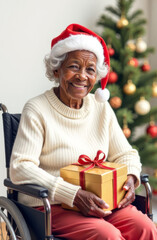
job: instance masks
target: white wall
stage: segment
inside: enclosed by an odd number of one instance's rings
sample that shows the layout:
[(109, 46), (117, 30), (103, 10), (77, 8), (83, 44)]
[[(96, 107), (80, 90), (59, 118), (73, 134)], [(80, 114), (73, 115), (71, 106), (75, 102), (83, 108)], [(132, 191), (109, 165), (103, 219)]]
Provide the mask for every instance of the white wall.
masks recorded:
[[(0, 102), (4, 103), (8, 108), (10, 112), (21, 112), (24, 103), (30, 98), (43, 92), (51, 87), (51, 84), (45, 76), (45, 71), (43, 61), (45, 54), (49, 52), (51, 39), (57, 35), (70, 23), (78, 23), (97, 31), (96, 23), (98, 19), (103, 12), (104, 8), (109, 5), (115, 4), (116, 0), (65, 0), (59, 0), (55, 1), (51, 0), (0, 0)], [(0, 134), (1, 138), (0, 151), (0, 195), (4, 194), (5, 192), (3, 185), (3, 181), (5, 174), (4, 159), (3, 136), (1, 120), (0, 121)], [(135, 0), (134, 8), (143, 9), (147, 18), (148, 18), (149, 12), (150, 0)], [(155, 12), (154, 14), (152, 29), (152, 33), (154, 33), (155, 27)]]
[(156, 24), (157, 8), (157, 1), (155, 0), (150, 0), (150, 3), (148, 7), (149, 11), (149, 20), (148, 18), (149, 30), (148, 32), (149, 36), (149, 42), (148, 40), (149, 45), (155, 47), (156, 51), (155, 54), (152, 54), (150, 60), (151, 67), (154, 69), (157, 69), (157, 37)]

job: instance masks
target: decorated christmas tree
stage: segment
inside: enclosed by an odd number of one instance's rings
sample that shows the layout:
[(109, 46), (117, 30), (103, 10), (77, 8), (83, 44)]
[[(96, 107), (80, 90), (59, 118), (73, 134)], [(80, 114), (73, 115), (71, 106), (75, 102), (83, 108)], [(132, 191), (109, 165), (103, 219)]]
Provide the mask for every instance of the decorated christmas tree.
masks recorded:
[[(107, 87), (110, 92), (110, 98), (109, 100), (110, 104), (114, 110), (123, 131), (131, 145), (138, 150), (140, 155), (142, 164), (151, 169), (150, 180), (154, 193), (157, 191), (157, 125), (155, 121), (157, 120), (157, 107), (151, 107), (150, 102), (151, 98), (157, 98), (157, 70), (152, 71), (149, 62), (148, 56), (154, 52), (154, 48), (148, 47), (146, 41), (144, 40), (146, 19), (143, 16), (143, 10), (138, 10), (134, 11), (131, 9), (135, 0), (117, 0), (117, 3), (115, 7), (111, 6), (107, 7), (104, 14), (99, 19), (98, 24), (103, 30), (101, 35), (105, 41), (107, 45), (110, 57), (110, 61), (111, 65), (109, 78)], [(99, 81), (95, 86), (93, 93), (100, 85)], [(138, 130), (141, 126), (145, 129), (143, 132)], [(140, 132), (137, 137), (137, 131)]]

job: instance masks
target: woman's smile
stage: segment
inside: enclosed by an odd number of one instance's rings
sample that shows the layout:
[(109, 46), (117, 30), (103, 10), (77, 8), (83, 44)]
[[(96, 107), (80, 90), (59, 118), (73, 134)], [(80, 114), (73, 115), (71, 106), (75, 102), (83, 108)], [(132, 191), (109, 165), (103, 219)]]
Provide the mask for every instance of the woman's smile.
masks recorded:
[(77, 83), (71, 83), (72, 86), (78, 89), (84, 89), (84, 88), (88, 86), (86, 85), (84, 85), (80, 83), (81, 84)]

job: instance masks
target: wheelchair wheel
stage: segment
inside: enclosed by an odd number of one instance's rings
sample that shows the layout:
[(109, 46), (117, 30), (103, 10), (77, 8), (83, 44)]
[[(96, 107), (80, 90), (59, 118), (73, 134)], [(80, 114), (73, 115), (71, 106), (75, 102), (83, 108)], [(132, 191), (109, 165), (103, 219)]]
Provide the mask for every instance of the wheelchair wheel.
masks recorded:
[(0, 197), (0, 240), (31, 240), (31, 237), (28, 228), (24, 219), (21, 213), (15, 204), (10, 200), (4, 197)]

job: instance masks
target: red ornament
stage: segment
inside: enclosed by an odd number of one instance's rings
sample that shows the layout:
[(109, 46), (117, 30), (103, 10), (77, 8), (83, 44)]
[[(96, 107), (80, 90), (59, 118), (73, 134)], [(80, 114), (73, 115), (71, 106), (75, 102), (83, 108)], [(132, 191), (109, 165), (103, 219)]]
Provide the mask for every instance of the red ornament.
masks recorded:
[(153, 189), (152, 191), (153, 195), (157, 195), (157, 189)]
[(118, 76), (116, 72), (112, 71), (109, 73), (108, 83), (113, 83), (117, 82), (118, 78)]
[(109, 47), (108, 50), (109, 55), (112, 56), (115, 54), (115, 50), (111, 47)]
[(149, 64), (148, 63), (144, 63), (141, 67), (142, 71), (149, 71), (151, 68)]
[(135, 58), (131, 58), (128, 63), (128, 65), (135, 67), (138, 67), (139, 64), (137, 59)]
[(148, 134), (153, 138), (157, 137), (157, 125), (153, 124), (155, 123), (150, 123), (149, 127), (148, 125), (146, 132), (147, 130), (147, 134)]

